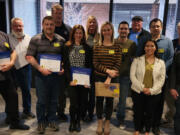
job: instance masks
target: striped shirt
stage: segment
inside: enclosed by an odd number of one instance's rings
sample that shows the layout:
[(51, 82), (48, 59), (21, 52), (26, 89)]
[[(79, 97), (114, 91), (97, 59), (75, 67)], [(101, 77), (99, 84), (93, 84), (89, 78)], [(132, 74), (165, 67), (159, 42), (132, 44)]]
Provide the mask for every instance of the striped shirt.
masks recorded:
[(54, 37), (52, 41), (50, 41), (43, 33), (39, 33), (41, 34), (38, 34), (31, 38), (27, 52), (26, 56), (34, 56), (38, 62), (39, 58), (39, 55), (42, 54), (60, 54), (61, 56), (62, 52), (62, 49), (64, 45), (64, 39), (60, 36), (58, 34), (54, 34)]
[(117, 45), (110, 46), (106, 46), (102, 45), (103, 46), (96, 45), (95, 47), (94, 45), (93, 56), (93, 63), (95, 71), (94, 70), (95, 74), (102, 76), (107, 76), (106, 70), (109, 69), (113, 69), (119, 71), (120, 69), (122, 53), (121, 47)]

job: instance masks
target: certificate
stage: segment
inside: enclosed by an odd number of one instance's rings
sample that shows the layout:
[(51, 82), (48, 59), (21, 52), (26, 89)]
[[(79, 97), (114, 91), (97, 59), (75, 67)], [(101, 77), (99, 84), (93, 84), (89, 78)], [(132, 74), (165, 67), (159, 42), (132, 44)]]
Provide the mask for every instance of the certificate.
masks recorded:
[(0, 69), (0, 71), (2, 67), (1, 66), (2, 65), (10, 62), (10, 52), (0, 52)]
[(120, 84), (118, 83), (110, 83), (110, 86), (108, 87), (105, 86), (104, 82), (95, 82), (95, 90), (96, 96), (98, 96), (102, 97), (100, 96), (105, 97), (119, 97), (120, 92), (120, 88), (119, 90), (120, 87)]
[(46, 54), (43, 54), (39, 56), (40, 60), (39, 59), (40, 66), (53, 72), (60, 72), (61, 68), (61, 55)]
[(72, 81), (78, 85), (85, 85), (90, 86), (90, 81), (91, 69), (87, 68), (72, 67), (71, 69), (72, 77)]

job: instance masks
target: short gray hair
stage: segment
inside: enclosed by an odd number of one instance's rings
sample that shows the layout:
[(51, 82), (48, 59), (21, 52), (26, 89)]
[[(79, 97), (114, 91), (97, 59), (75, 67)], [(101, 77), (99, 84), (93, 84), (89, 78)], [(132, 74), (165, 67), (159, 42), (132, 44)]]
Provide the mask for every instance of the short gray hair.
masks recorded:
[(23, 24), (23, 20), (22, 19), (18, 17), (15, 17), (11, 19), (11, 26), (14, 22), (14, 21), (18, 20), (22, 21)]

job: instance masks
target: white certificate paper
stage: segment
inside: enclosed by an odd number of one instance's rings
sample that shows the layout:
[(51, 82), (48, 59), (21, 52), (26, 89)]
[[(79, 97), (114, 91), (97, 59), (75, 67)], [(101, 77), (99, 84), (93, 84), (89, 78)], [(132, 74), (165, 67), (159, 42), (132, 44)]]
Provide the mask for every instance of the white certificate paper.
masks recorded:
[(71, 67), (72, 75), (72, 81), (73, 81), (78, 85), (85, 85), (90, 86), (90, 79), (91, 69), (85, 68), (77, 68), (73, 67), (72, 69)]
[(61, 56), (59, 55), (40, 55), (40, 66), (53, 72), (60, 72), (61, 68)]
[(10, 52), (0, 52), (0, 71), (2, 69), (2, 65), (3, 65), (10, 62)]

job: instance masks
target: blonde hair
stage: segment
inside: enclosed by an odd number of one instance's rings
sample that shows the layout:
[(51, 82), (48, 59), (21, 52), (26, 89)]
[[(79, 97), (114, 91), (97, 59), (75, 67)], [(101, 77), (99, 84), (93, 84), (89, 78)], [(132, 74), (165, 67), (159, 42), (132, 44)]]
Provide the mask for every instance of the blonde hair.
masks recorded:
[(95, 33), (94, 40), (98, 40), (97, 41), (99, 40), (98, 28), (98, 24), (97, 20), (95, 16), (89, 16), (86, 24), (86, 37), (88, 40), (89, 34), (89, 22), (93, 20), (95, 20), (96, 24), (96, 28)]
[(111, 22), (106, 22), (101, 25), (100, 36), (99, 45), (103, 45), (104, 38), (102, 32), (103, 27), (107, 25), (109, 25), (111, 27), (112, 31), (112, 35), (111, 40), (112, 44), (114, 44), (114, 28)]
[(52, 13), (57, 10), (63, 10), (63, 7), (59, 4), (53, 4), (51, 8), (51, 11)]

